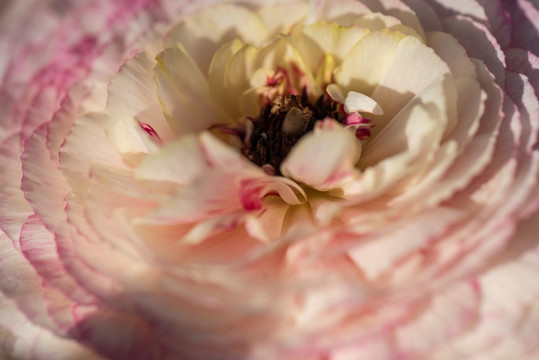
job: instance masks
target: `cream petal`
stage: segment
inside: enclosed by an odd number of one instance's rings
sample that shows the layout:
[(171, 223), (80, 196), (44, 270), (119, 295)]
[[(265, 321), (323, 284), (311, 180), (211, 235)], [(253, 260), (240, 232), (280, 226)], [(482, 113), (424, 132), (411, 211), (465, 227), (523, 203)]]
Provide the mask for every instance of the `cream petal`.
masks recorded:
[[(89, 188), (84, 209), (84, 215), (80, 214), (81, 209), (71, 204), (70, 205), (73, 209), (71, 213), (74, 218), (70, 220), (75, 223), (79, 229), (84, 225), (84, 236), (90, 238), (99, 243), (104, 243), (133, 258), (140, 258), (139, 247), (126, 236), (123, 229), (124, 225), (121, 210), (127, 208), (131, 208), (146, 212), (150, 211), (162, 198), (155, 194), (149, 194), (147, 190), (139, 186), (132, 177), (132, 173), (114, 171), (109, 168), (95, 168), (91, 170), (95, 177), (95, 183)], [(69, 237), (74, 235), (70, 233), (65, 235), (64, 241), (68, 241)]]
[(261, 49), (257, 49), (250, 45), (244, 45), (238, 41), (227, 43), (218, 51), (210, 67), (210, 89), (213, 98), (226, 112), (229, 119), (236, 120), (246, 115), (245, 111), (249, 114), (262, 105), (261, 100), (257, 95), (261, 94), (268, 88), (266, 83), (268, 76), (272, 76), (279, 67), (292, 74), (296, 74), (298, 70), (303, 74), (297, 78), (290, 76), (292, 83), (287, 85), (300, 89), (306, 85), (315, 94), (320, 93), (313, 76), (305, 61), (299, 52), (293, 39), (285, 35), (280, 35), (277, 39)]
[(50, 211), (51, 206), (60, 209), (64, 209), (66, 202), (66, 197), (69, 193), (69, 188), (66, 182), (58, 170), (58, 165), (50, 158), (50, 151), (47, 147), (46, 141), (47, 127), (42, 125), (25, 143), (21, 159), (22, 161), (22, 177), (20, 187), (24, 194), (26, 200), (48, 228), (54, 228), (64, 219), (65, 215), (63, 211)]
[(466, 49), (468, 56), (482, 60), (487, 66), (490, 72), (494, 74), (497, 84), (503, 87), (505, 80), (505, 56), (497, 41), (486, 26), (471, 19), (457, 16), (443, 19), (442, 22), (445, 30), (457, 38), (461, 45)]
[(432, 4), (426, 0), (406, 0), (406, 4), (412, 9), (418, 18), (423, 27), (425, 31), (439, 31), (441, 28), (441, 24), (437, 14), (436, 13), (433, 8), (433, 4)]
[(245, 7), (231, 4), (221, 4), (219, 5), (207, 8), (200, 12), (195, 16), (190, 16), (184, 21), (172, 30), (167, 39), (171, 44), (181, 43), (192, 57), (201, 70), (206, 73), (213, 55), (224, 43), (233, 39), (238, 38), (247, 43), (255, 45), (261, 45), (263, 41), (267, 39), (269, 35), (265, 25), (261, 18), (254, 12), (249, 10)]
[(0, 225), (2, 232), (6, 235), (16, 244), (19, 237), (21, 228), (26, 220), (34, 211), (25, 198), (23, 193), (20, 188), (20, 181), (23, 175), (20, 163), (17, 161), (20, 157), (20, 145), (18, 136), (14, 136), (5, 140), (0, 146), (0, 170), (2, 174), (0, 190), (0, 210), (3, 215), (0, 219)]
[(380, 0), (381, 3), (384, 10), (379, 11), (387, 15), (392, 16), (398, 19), (402, 24), (412, 28), (419, 34), (421, 39), (425, 39), (423, 28), (416, 15), (412, 9), (408, 5), (405, 1), (393, 0)]
[(216, 138), (215, 136), (208, 132), (204, 132), (199, 135), (199, 140), (206, 159), (207, 163), (216, 168), (221, 168), (225, 169), (238, 168), (251, 171), (257, 174), (263, 174), (263, 171), (253, 165), (240, 154), (237, 150), (230, 147)]
[[(377, 144), (370, 153), (360, 159), (359, 166), (365, 169), (356, 182), (350, 184), (348, 191), (351, 196), (354, 192), (353, 201), (363, 201), (377, 196), (395, 186), (402, 180), (416, 171), (418, 166), (422, 165), (426, 157), (431, 154), (433, 146), (433, 134), (439, 133), (438, 120), (441, 116), (437, 108), (419, 103), (403, 111), (402, 116), (407, 119), (403, 130), (404, 134), (399, 137), (397, 143), (388, 143), (386, 147)], [(398, 148), (404, 151), (392, 154)]]
[(336, 84), (330, 84), (326, 87), (326, 91), (329, 96), (330, 96), (332, 100), (341, 104), (344, 104), (346, 98), (343, 92), (340, 87)]
[(274, 4), (260, 8), (257, 12), (258, 16), (261, 18), (267, 29), (269, 36), (273, 35), (274, 36), (280, 33), (289, 33), (289, 29), (299, 23), (307, 12), (309, 8), (309, 4), (302, 1), (295, 2), (287, 2), (283, 4)]
[(517, 72), (527, 76), (534, 90), (539, 93), (539, 75), (535, 74), (535, 69), (539, 68), (539, 57), (528, 51), (522, 49), (514, 48), (510, 48), (505, 51), (505, 53), (508, 69), (509, 70)]
[(512, 20), (510, 24), (511, 38), (512, 46), (519, 48), (526, 49), (535, 54), (539, 54), (539, 48), (536, 39), (536, 35), (539, 30), (538, 20), (539, 18), (539, 11), (537, 8), (537, 4), (530, 0), (520, 0), (513, 6), (505, 4), (504, 8), (510, 15)]
[(524, 151), (531, 151), (534, 147), (536, 148), (539, 137), (539, 105), (537, 100), (537, 96), (527, 76), (510, 72), (507, 73), (506, 86), (507, 94), (513, 98), (519, 109), (521, 122), (523, 127), (521, 138), (520, 140), (522, 149), (527, 149)]
[(107, 103), (105, 113), (109, 122), (119, 121), (126, 118), (133, 119), (149, 124), (157, 133), (161, 139), (165, 141), (172, 138), (173, 134), (166, 121), (159, 107), (159, 103), (154, 89), (153, 80), (153, 69), (155, 62), (152, 55), (146, 51), (138, 54), (124, 64), (109, 85), (108, 92)]
[(287, 203), (291, 205), (299, 205), (305, 203), (307, 199), (307, 196), (303, 188), (293, 181), (285, 177), (277, 176), (278, 177), (273, 177), (262, 180), (260, 178), (258, 181), (267, 183), (260, 191), (260, 196), (263, 197), (271, 195), (278, 194), (281, 199)]
[(316, 96), (321, 93), (321, 89), (318, 88), (311, 70), (308, 66), (305, 59), (298, 49), (298, 45), (292, 37), (282, 33), (277, 39), (265, 47), (261, 49), (256, 60), (255, 68), (270, 69), (273, 71), (279, 67), (283, 68), (293, 74), (300, 70), (302, 74), (298, 80), (299, 84), (293, 84), (298, 90), (305, 86)]
[(455, 12), (462, 15), (466, 15), (484, 21), (488, 21), (488, 18), (485, 13), (485, 9), (481, 6), (479, 1), (455, 0), (437, 0), (436, 2), (442, 6), (443, 11), (445, 15), (451, 14)]
[(98, 164), (121, 169), (126, 167), (124, 163), (124, 158), (120, 156), (107, 137), (103, 129), (104, 125), (107, 121), (103, 114), (93, 113), (78, 118), (76, 122), (73, 126), (70, 133), (65, 139), (60, 151), (60, 169), (64, 178), (66, 179), (69, 185), (75, 201), (84, 204), (86, 194), (92, 181), (91, 170), (93, 164)]
[(399, 356), (391, 341), (383, 336), (379, 336), (375, 338), (369, 338), (369, 341), (354, 343), (337, 347), (331, 350), (331, 354), (329, 360), (356, 360), (366, 356), (370, 359), (391, 359)]
[(375, 115), (383, 115), (383, 111), (381, 107), (371, 98), (363, 94), (354, 91), (350, 91), (347, 95), (344, 102), (344, 108), (347, 113), (358, 112), (362, 112)]
[(136, 162), (139, 158), (141, 154), (151, 153), (157, 150), (158, 146), (148, 133), (142, 128), (140, 123), (134, 119), (130, 118), (118, 119), (110, 119), (109, 117), (105, 123), (105, 130), (110, 141), (116, 147), (119, 152), (132, 162)]
[(360, 39), (369, 33), (369, 30), (358, 26), (354, 27), (343, 27), (333, 23), (329, 24), (325, 22), (317, 22), (317, 23), (305, 26), (302, 31), (301, 36), (298, 42), (300, 52), (313, 72), (316, 68), (325, 54), (331, 55), (335, 59), (336, 64), (340, 64), (347, 54)]
[(375, 281), (391, 271), (395, 264), (426, 246), (465, 216), (465, 212), (447, 207), (440, 207), (425, 211), (412, 217), (403, 218), (396, 220), (391, 224), (385, 224), (383, 229), (379, 229), (374, 236), (351, 249), (348, 253), (351, 258), (362, 270), (371, 281)]
[(210, 219), (235, 212), (243, 209), (240, 200), (239, 185), (237, 182), (237, 177), (230, 173), (225, 173), (219, 170), (210, 170), (205, 172), (205, 176), (196, 181), (180, 189), (157, 207), (148, 217), (148, 219), (157, 223), (190, 223)]
[(168, 48), (156, 56), (157, 65), (154, 70), (155, 83), (160, 104), (171, 128), (178, 134), (201, 131), (216, 123), (217, 119), (212, 110), (207, 80), (195, 62), (181, 44)]
[(367, 6), (360, 2), (352, 0), (323, 0), (314, 2), (310, 7), (306, 22), (308, 24), (314, 23), (321, 20), (330, 22), (334, 22), (346, 26), (358, 16), (366, 13), (370, 13), (371, 11)]
[[(496, 139), (494, 135), (497, 131), (498, 120), (501, 115), (501, 99), (499, 91), (494, 85), (493, 78), (477, 68), (482, 88), (488, 92), (488, 102), (484, 104), (479, 86), (476, 82), (470, 79), (461, 79), (458, 84), (459, 94), (466, 94), (465, 98), (460, 96), (458, 103), (459, 122), (447, 141), (441, 148), (441, 152), (437, 153), (428, 172), (427, 176), (413, 187), (393, 201), (393, 205), (411, 210), (421, 207), (429, 207), (450, 196), (452, 192), (464, 186), (485, 167), (491, 158), (495, 141), (503, 145), (508, 139), (504, 137)], [(470, 136), (474, 135), (478, 128), (478, 122), (481, 116), (485, 123), (494, 125), (479, 136), (475, 136), (470, 140)], [(486, 108), (488, 112), (483, 113), (483, 108)]]
[(412, 27), (405, 25), (397, 18), (393, 16), (388, 16), (378, 12), (367, 14), (361, 16), (354, 20), (352, 25), (355, 25), (369, 29), (371, 31), (377, 31), (385, 29), (388, 29), (392, 31), (397, 31), (405, 35), (414, 36), (424, 43), (424, 36), (422, 32), (420, 32)]
[(256, 118), (260, 113), (260, 107), (263, 98), (263, 94), (271, 91), (271, 87), (255, 87), (245, 91), (241, 96), (239, 101), (240, 105), (240, 110), (243, 116), (247, 117)]
[(216, 93), (214, 98), (218, 98), (220, 103), (227, 102), (226, 106), (230, 113), (231, 118), (236, 120), (242, 116), (240, 105), (240, 97), (237, 95), (243, 93), (249, 89), (250, 81), (254, 71), (254, 64), (255, 60), (258, 55), (259, 50), (250, 45), (245, 45), (234, 54), (233, 54), (227, 64), (224, 76), (224, 93)]
[(450, 136), (450, 138), (456, 140), (460, 149), (463, 149), (465, 145), (469, 143), (472, 138), (476, 134), (479, 127), (481, 117), (485, 109), (486, 92), (481, 89), (480, 84), (475, 80), (471, 78), (461, 78), (456, 81), (458, 95), (459, 94), (466, 94), (466, 96), (459, 96), (457, 104), (457, 112), (458, 120), (453, 131)]
[[(29, 321), (28, 316), (21, 311), (13, 302), (2, 295), (0, 298), (0, 306), (3, 310), (0, 314), (0, 338), (2, 342), (2, 349), (0, 354), (7, 359), (30, 359), (28, 358), (67, 360), (74, 359), (97, 360), (103, 360), (104, 358), (94, 353), (93, 351), (74, 340), (69, 340), (62, 336), (57, 335), (46, 329)], [(40, 357), (35, 357), (37, 353)], [(13, 272), (13, 268), (9, 271)]]
[(235, 39), (226, 43), (214, 53), (209, 66), (208, 75), (209, 92), (212, 100), (218, 107), (219, 116), (222, 116), (225, 121), (234, 121), (236, 115), (234, 100), (234, 94), (228, 91), (226, 87), (225, 80), (229, 64), (232, 58), (244, 45), (240, 39)]
[(385, 30), (372, 32), (365, 36), (355, 45), (344, 59), (341, 65), (335, 69), (335, 79), (337, 84), (342, 88), (345, 93), (349, 91), (356, 91), (371, 96), (374, 89), (388, 69), (396, 52), (398, 44), (406, 37), (402, 34)]
[[(98, 301), (94, 295), (89, 292), (74, 280), (62, 263), (63, 259), (59, 256), (54, 235), (45, 228), (37, 216), (31, 216), (27, 220), (22, 229), (20, 239), (21, 252), (29, 263), (33, 266), (39, 276), (45, 279), (48, 283), (47, 287), (51, 287), (62, 292), (62, 296), (66, 296), (71, 300), (85, 303)], [(71, 321), (67, 320), (65, 325)]]
[(312, 132), (304, 136), (294, 147), (281, 166), (281, 170), (284, 175), (292, 178), (297, 181), (308, 185), (322, 191), (329, 190), (339, 186), (339, 184), (355, 175), (354, 165), (360, 151), (360, 146), (359, 142), (349, 130), (343, 128), (339, 125), (332, 128)]
[[(46, 305), (42, 300), (46, 295), (59, 296), (58, 291), (54, 288), (42, 285), (43, 279), (40, 274), (36, 272), (31, 263), (26, 259), (24, 254), (14, 248), (12, 242), (4, 235), (0, 233), (0, 252), (2, 255), (2, 261), (0, 265), (0, 269), (4, 275), (0, 287), (1, 291), (0, 296), (0, 300), (7, 296), (19, 310), (26, 314), (26, 321), (30, 320), (40, 326), (58, 333), (63, 334), (66, 329), (60, 324), (55, 323), (54, 319), (48, 314)], [(70, 282), (67, 278), (58, 282), (66, 284)], [(5, 321), (3, 310), (0, 319)], [(46, 256), (40, 260), (46, 263), (47, 261)], [(39, 270), (43, 270), (47, 265), (43, 264)], [(71, 300), (66, 298), (66, 303), (71, 303)], [(12, 324), (7, 323), (8, 330)], [(50, 238), (50, 233), (45, 236)], [(32, 250), (26, 248), (27, 252)], [(31, 260), (38, 260), (34, 258)]]
[(434, 50), (436, 54), (446, 62), (455, 77), (475, 77), (475, 67), (465, 50), (455, 37), (449, 34), (441, 32), (433, 32), (428, 34), (427, 41), (427, 45)]
[(435, 54), (433, 50), (427, 47), (414, 37), (406, 37), (398, 44), (393, 57), (387, 69), (379, 80), (372, 94), (367, 94), (379, 103), (384, 111), (384, 116), (377, 119), (378, 126), (373, 129), (373, 133), (380, 131), (388, 120), (392, 118), (400, 109), (418, 93), (443, 75), (449, 73), (449, 67)]
[(335, 61), (331, 55), (326, 54), (323, 58), (320, 65), (319, 64), (318, 69), (315, 73), (316, 84), (321, 88), (328, 84), (330, 84), (333, 80), (333, 72), (335, 68)]
[(267, 242), (282, 236), (282, 231), (284, 224), (285, 217), (290, 205), (283, 201), (279, 198), (274, 196), (270, 196), (263, 200), (264, 205), (264, 210), (259, 214), (255, 215), (251, 215), (247, 217), (245, 226), (248, 233), (255, 238)]
[(234, 213), (216, 216), (199, 221), (183, 236), (177, 241), (184, 245), (195, 245), (200, 244), (205, 240), (212, 236), (223, 232), (223, 230), (234, 229), (237, 223), (243, 220), (243, 217), (241, 213)]
[[(414, 117), (422, 115), (429, 117), (428, 122), (433, 123), (432, 128), (436, 130), (436, 134), (432, 133), (430, 134), (435, 142), (439, 142), (444, 131), (448, 123), (448, 109), (452, 108), (452, 112), (455, 117), (456, 95), (456, 89), (451, 77), (441, 77), (426, 89), (420, 93), (401, 110), (367, 145), (364, 150), (359, 163), (360, 167), (365, 168), (393, 155), (408, 150), (410, 146), (408, 135), (414, 131), (420, 133), (426, 130), (418, 127), (414, 130), (414, 125), (410, 125), (410, 121), (415, 121)], [(418, 106), (428, 109), (426, 113), (417, 112), (413, 109)], [(420, 126), (420, 122), (416, 122), (415, 126)]]
[(480, 314), (483, 298), (483, 294), (475, 281), (461, 282), (440, 291), (433, 295), (426, 307), (396, 331), (396, 345), (403, 353), (410, 354), (411, 358), (421, 358), (439, 348), (446, 346), (448, 340), (466, 334), (482, 321)]
[(535, 334), (539, 330), (537, 325), (539, 317), (537, 302), (539, 298), (539, 290), (537, 279), (537, 272), (539, 264), (538, 249), (533, 247), (514, 259), (508, 259), (497, 266), (487, 270), (479, 277), (478, 282), (482, 297), (481, 314), (482, 321), (471, 332), (451, 343), (451, 348), (466, 356), (473, 355), (486, 356), (490, 358), (519, 358), (530, 350), (536, 348)]
[(206, 160), (198, 139), (195, 135), (186, 135), (168, 144), (155, 153), (147, 156), (135, 170), (135, 178), (152, 181), (161, 181), (174, 182), (180, 184), (188, 184), (200, 176), (201, 172), (207, 168)]
[[(155, 125), (164, 138), (170, 138), (170, 129), (162, 120), (162, 114), (154, 113), (148, 117), (146, 111), (153, 108), (158, 104), (155, 94), (152, 90), (152, 70), (153, 62), (148, 53), (144, 52), (137, 55), (123, 66), (118, 73), (112, 80), (109, 86), (107, 105), (105, 111), (105, 120), (104, 127), (108, 138), (119, 152), (133, 159), (133, 155), (156, 151), (155, 141), (142, 128), (138, 121), (142, 121), (146, 123)], [(144, 111), (145, 117), (139, 118)]]

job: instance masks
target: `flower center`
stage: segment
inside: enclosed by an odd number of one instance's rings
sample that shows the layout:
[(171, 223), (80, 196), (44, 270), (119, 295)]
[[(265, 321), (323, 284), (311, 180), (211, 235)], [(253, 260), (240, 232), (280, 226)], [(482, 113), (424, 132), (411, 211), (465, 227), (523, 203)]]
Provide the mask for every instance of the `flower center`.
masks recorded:
[(344, 123), (345, 117), (340, 104), (334, 101), (327, 95), (320, 96), (314, 103), (310, 102), (305, 90), (299, 95), (277, 96), (271, 103), (261, 108), (259, 117), (249, 119), (251, 128), (244, 140), (242, 152), (248, 159), (261, 167), (270, 174), (280, 175), (280, 166), (292, 148), (303, 135), (313, 130), (315, 123), (328, 117)]

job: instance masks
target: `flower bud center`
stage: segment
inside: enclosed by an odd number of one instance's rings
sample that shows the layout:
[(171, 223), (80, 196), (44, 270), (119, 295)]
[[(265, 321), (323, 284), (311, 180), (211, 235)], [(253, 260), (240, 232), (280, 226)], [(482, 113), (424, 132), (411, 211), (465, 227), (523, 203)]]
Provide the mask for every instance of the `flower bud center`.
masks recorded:
[(300, 95), (294, 95), (278, 96), (269, 104), (261, 108), (259, 117), (249, 119), (253, 125), (252, 133), (244, 141), (242, 153), (250, 160), (264, 169), (279, 175), (280, 166), (292, 148), (303, 135), (313, 130), (315, 123), (328, 117), (343, 122), (341, 106), (326, 95), (322, 95), (313, 104), (308, 98), (305, 91)]

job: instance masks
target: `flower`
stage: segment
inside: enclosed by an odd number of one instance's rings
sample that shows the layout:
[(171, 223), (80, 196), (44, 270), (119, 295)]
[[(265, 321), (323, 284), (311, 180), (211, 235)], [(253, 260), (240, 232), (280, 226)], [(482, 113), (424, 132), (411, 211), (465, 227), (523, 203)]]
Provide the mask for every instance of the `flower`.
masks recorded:
[(536, 235), (539, 201), (537, 42), (538, 12), (530, 2), (416, 0), (279, 2), (97, 1), (24, 1), (7, 3), (2, 18), (0, 47), (12, 56), (0, 60), (2, 121), (0, 151), (0, 288), (1, 292), (0, 333), (3, 355), (19, 359), (456, 359), (531, 359), (537, 356), (539, 246)]

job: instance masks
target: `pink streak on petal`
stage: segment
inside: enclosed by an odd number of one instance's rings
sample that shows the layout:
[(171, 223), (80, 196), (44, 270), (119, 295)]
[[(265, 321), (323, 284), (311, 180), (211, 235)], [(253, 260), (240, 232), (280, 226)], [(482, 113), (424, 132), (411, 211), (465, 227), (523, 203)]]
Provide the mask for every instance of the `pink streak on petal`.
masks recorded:
[(148, 124), (141, 121), (138, 121), (139, 124), (141, 128), (145, 131), (153, 138), (161, 142), (161, 139), (155, 130)]

